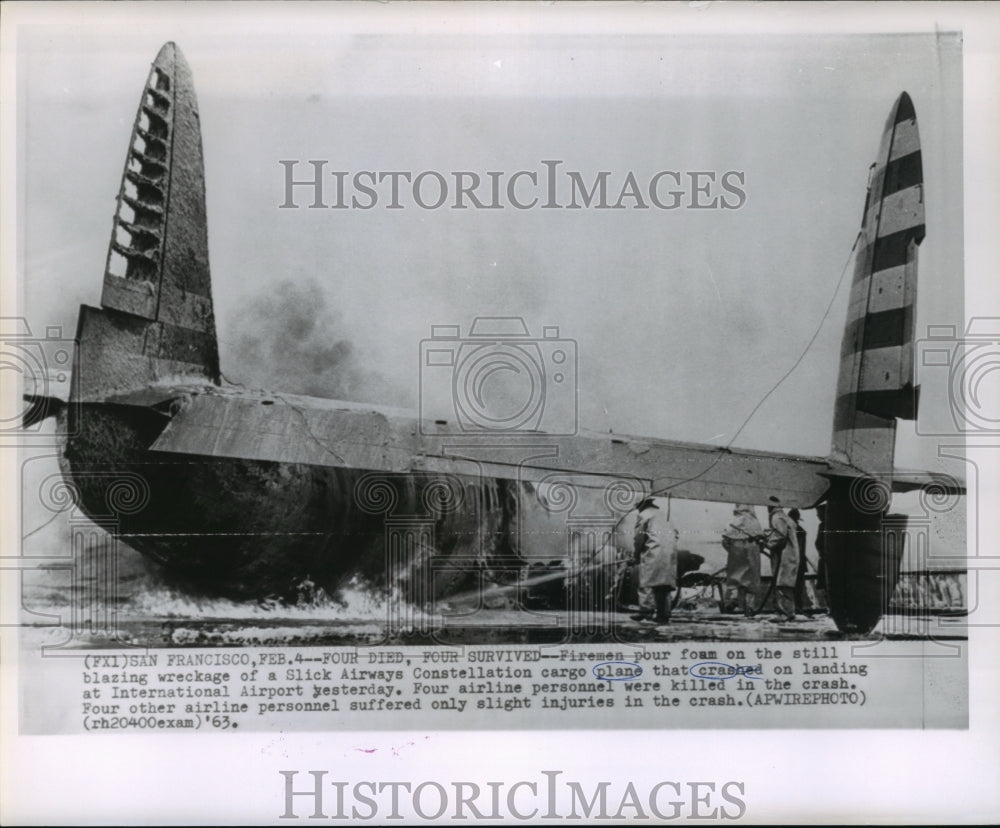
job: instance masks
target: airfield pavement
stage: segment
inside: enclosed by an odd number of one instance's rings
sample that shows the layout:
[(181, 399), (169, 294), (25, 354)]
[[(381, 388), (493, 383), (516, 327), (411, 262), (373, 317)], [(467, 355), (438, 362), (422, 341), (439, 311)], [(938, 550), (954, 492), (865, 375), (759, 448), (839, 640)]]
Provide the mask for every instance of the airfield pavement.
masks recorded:
[(58, 642), (66, 648), (151, 647), (316, 646), (440, 645), (445, 646), (524, 644), (551, 645), (569, 643), (707, 641), (730, 641), (933, 640), (962, 640), (968, 636), (960, 618), (923, 615), (887, 615), (871, 634), (843, 636), (828, 615), (800, 616), (797, 621), (773, 623), (771, 614), (751, 618), (714, 612), (676, 610), (670, 624), (655, 626), (632, 621), (627, 613), (615, 613), (605, 617), (583, 614), (572, 617), (563, 612), (546, 611), (482, 610), (470, 616), (423, 616), (404, 622), (367, 618), (311, 618), (300, 611), (291, 616), (276, 612), (252, 618), (175, 616), (119, 617), (114, 627), (95, 633), (92, 629), (70, 636), (69, 631), (48, 623), (29, 624), (29, 639), (52, 646)]

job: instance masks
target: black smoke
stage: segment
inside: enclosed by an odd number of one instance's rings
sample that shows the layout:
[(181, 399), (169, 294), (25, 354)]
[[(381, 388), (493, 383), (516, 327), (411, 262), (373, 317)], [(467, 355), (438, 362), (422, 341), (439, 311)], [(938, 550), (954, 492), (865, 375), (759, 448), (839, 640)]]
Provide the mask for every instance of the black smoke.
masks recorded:
[(285, 279), (265, 296), (255, 297), (237, 309), (229, 341), (221, 343), (224, 376), (228, 381), (251, 388), (352, 401), (398, 405), (403, 403), (402, 394), (366, 363), (364, 357), (344, 335), (345, 328), (341, 315), (331, 306), (317, 281), (299, 282)]

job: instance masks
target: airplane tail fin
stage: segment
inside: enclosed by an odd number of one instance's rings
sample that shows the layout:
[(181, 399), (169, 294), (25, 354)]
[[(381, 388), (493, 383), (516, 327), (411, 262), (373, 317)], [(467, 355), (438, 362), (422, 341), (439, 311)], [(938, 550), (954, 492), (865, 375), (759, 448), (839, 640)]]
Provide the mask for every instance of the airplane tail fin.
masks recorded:
[(219, 361), (209, 270), (203, 160), (198, 109), (190, 69), (176, 44), (165, 43), (154, 61), (144, 89), (130, 139), (105, 268), (101, 308), (81, 307), (77, 335), (79, 351), (71, 398), (81, 401), (98, 400), (153, 383), (175, 380), (219, 382)]
[(914, 385), (914, 317), (916, 297), (918, 247), (925, 235), (924, 194), (920, 144), (914, 107), (908, 94), (904, 91), (895, 103), (886, 122), (876, 163), (871, 168), (841, 353), (834, 421), (831, 457), (865, 472), (880, 475), (893, 472), (896, 419), (916, 419), (919, 389)]

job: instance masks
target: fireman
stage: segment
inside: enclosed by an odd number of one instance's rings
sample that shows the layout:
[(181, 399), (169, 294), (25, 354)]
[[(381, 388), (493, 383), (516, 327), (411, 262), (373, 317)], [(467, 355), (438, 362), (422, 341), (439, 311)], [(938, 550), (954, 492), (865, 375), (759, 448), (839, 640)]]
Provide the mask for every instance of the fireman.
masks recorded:
[(727, 553), (727, 583), (736, 587), (738, 600), (744, 616), (750, 617), (756, 613), (760, 584), (760, 547), (758, 543), (763, 534), (761, 526), (751, 505), (745, 504), (736, 504), (733, 510), (734, 520), (724, 532), (722, 541), (723, 547)]
[(798, 541), (795, 525), (782, 508), (779, 498), (771, 495), (768, 506), (769, 526), (765, 546), (771, 555), (771, 567), (775, 582), (777, 616), (770, 620), (778, 622), (795, 620), (795, 591), (799, 561)]
[(639, 612), (631, 619), (647, 623), (665, 624), (670, 622), (670, 593), (677, 587), (677, 545), (678, 533), (665, 514), (658, 506), (652, 497), (647, 497), (638, 504), (634, 538), (634, 551), (638, 580)]

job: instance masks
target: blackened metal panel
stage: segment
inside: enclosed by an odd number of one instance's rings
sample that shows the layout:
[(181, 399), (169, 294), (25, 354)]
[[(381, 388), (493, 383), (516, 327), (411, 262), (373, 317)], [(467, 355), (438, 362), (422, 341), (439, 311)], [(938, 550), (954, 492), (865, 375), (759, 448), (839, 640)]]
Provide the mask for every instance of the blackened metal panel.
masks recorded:
[(193, 393), (151, 448), (155, 451), (349, 468), (396, 473), (435, 472), (537, 482), (554, 470), (593, 475), (597, 487), (604, 485), (599, 478), (627, 477), (649, 481), (651, 491), (683, 498), (765, 504), (770, 496), (779, 496), (787, 505), (811, 506), (821, 499), (830, 483), (825, 475), (838, 471), (825, 460), (662, 441), (637, 440), (602, 434), (552, 437), (542, 434), (502, 436), (480, 442), (430, 433), (427, 423), (359, 406), (337, 407), (337, 402), (279, 395), (264, 397), (206, 390)]

